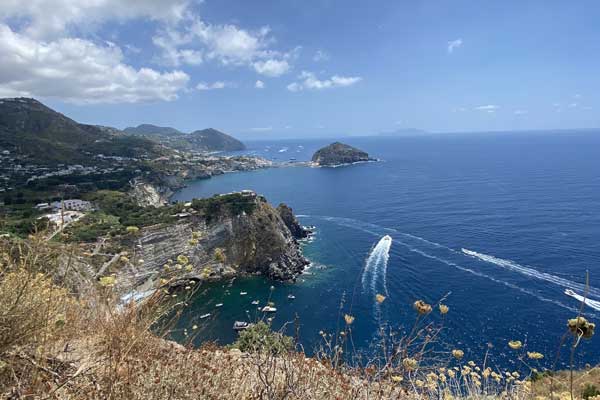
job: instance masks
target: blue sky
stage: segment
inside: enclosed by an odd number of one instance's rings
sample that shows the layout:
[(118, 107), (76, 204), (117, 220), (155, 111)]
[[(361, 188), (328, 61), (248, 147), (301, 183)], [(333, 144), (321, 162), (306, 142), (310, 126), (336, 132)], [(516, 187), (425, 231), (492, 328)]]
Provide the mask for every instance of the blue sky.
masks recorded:
[(0, 96), (34, 96), (78, 121), (122, 127), (145, 123), (172, 126), (185, 131), (214, 127), (244, 138), (260, 138), (364, 135), (412, 127), (439, 132), (572, 128), (600, 128), (600, 4), (596, 1), (506, 1), (498, 2), (464, 1), (318, 1), (140, 0), (133, 2), (114, 0), (32, 0), (25, 4), (15, 0), (4, 0), (0, 6), (0, 59)]

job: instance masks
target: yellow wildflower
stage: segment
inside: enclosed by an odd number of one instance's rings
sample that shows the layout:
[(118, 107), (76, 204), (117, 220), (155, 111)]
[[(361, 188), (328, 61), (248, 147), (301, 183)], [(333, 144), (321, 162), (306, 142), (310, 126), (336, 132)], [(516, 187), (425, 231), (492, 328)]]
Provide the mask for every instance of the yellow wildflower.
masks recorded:
[(353, 316), (346, 314), (344, 316), (345, 321), (347, 325), (351, 325), (353, 323), (355, 318)]
[(432, 307), (431, 305), (426, 303), (422, 300), (417, 300), (413, 305), (416, 311), (421, 315), (427, 314), (431, 312), (432, 311)]
[(536, 360), (543, 359), (544, 357), (545, 356), (541, 353), (537, 352), (527, 352), (527, 354), (528, 358)]
[(448, 313), (449, 311), (449, 307), (447, 305), (443, 304), (439, 304), (439, 310), (442, 315), (444, 315)]
[(567, 325), (569, 330), (575, 335), (580, 336), (586, 339), (590, 338), (594, 335), (595, 325), (594, 323), (588, 322), (586, 318), (581, 316), (573, 319), (569, 319)]
[(377, 303), (381, 304), (382, 303), (385, 301), (386, 297), (380, 294), (377, 294), (375, 297)]
[(402, 382), (403, 381), (403, 377), (397, 375), (393, 375), (391, 378), (392, 381), (396, 383)]
[(177, 260), (178, 264), (185, 265), (189, 263), (189, 258), (183, 255), (179, 255), (177, 258)]
[(459, 360), (463, 358), (464, 356), (464, 352), (462, 350), (456, 349), (454, 350), (452, 350), (452, 354), (455, 359)]
[(116, 278), (113, 276), (104, 276), (99, 279), (99, 284), (104, 287), (110, 287), (114, 286), (116, 282)]
[(418, 365), (418, 362), (413, 358), (404, 358), (402, 362), (405, 369), (410, 371), (416, 369)]
[(512, 340), (508, 342), (508, 345), (511, 349), (515, 350), (519, 350), (522, 346), (522, 342), (518, 340)]

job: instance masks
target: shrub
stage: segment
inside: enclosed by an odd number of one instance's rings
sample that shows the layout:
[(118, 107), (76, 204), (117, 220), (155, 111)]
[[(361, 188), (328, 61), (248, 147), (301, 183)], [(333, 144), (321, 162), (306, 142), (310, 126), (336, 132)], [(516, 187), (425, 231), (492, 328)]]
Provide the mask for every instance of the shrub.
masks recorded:
[(277, 332), (273, 332), (267, 324), (261, 321), (241, 332), (239, 337), (232, 347), (240, 350), (244, 352), (253, 352), (267, 353), (275, 355), (283, 354), (292, 351), (294, 347), (292, 338)]
[(15, 346), (32, 344), (42, 340), (46, 341), (52, 338), (62, 331), (65, 324), (65, 318), (74, 307), (75, 302), (68, 294), (67, 290), (54, 285), (48, 277), (40, 273), (31, 273), (21, 268), (15, 271), (5, 272), (0, 279), (0, 355)]
[(592, 384), (586, 384), (582, 393), (582, 395), (583, 399), (587, 400), (596, 396), (600, 395), (600, 390), (598, 390), (596, 386)]

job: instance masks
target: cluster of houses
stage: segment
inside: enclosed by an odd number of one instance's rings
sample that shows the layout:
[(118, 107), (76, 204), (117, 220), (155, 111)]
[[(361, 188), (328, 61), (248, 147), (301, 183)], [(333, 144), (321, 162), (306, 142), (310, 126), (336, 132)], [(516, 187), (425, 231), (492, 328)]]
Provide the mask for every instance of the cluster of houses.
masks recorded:
[(77, 199), (69, 199), (65, 200), (49, 203), (40, 203), (35, 206), (35, 208), (41, 211), (45, 211), (49, 210), (58, 211), (62, 210), (67, 211), (78, 211), (82, 212), (85, 211), (89, 211), (93, 209), (92, 203), (88, 201)]
[(15, 183), (30, 183), (36, 181), (54, 177), (62, 177), (74, 175), (84, 175), (107, 174), (122, 172), (136, 159), (124, 157), (105, 156), (101, 154), (94, 157), (105, 162), (110, 161), (111, 166), (85, 166), (78, 164), (60, 164), (53, 166), (38, 165), (34, 163), (28, 163), (24, 156), (19, 156), (13, 151), (4, 149), (0, 149), (0, 193), (12, 190)]

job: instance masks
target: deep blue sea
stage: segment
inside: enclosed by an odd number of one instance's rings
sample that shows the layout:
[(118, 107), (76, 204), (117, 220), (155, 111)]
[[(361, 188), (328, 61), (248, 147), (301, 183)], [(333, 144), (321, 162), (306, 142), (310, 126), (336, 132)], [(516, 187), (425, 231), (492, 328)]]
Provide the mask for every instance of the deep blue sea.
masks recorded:
[[(253, 320), (259, 317), (253, 299), (265, 301), (271, 296), (278, 309), (273, 324), (276, 329), (299, 315), (301, 343), (309, 350), (319, 341), (319, 330), (334, 332), (340, 321), (340, 311), (354, 315), (354, 343), (366, 351), (374, 339), (374, 332), (382, 321), (397, 329), (412, 327), (415, 315), (411, 305), (419, 298), (434, 304), (443, 297), (450, 308), (441, 340), (442, 347), (464, 349), (469, 359), (480, 359), (491, 344), (490, 357), (500, 366), (509, 363), (507, 341), (515, 339), (525, 342), (527, 350), (542, 352), (551, 365), (568, 318), (576, 317), (580, 303), (563, 292), (568, 288), (582, 295), (586, 271), (590, 273), (590, 299), (600, 300), (600, 132), (560, 132), (552, 133), (453, 134), (398, 138), (342, 138), (382, 161), (337, 168), (289, 167), (230, 174), (194, 182), (173, 197), (177, 201), (249, 188), (265, 195), (273, 205), (283, 202), (291, 206), (304, 225), (316, 225), (315, 240), (304, 245), (304, 252), (314, 265), (294, 284), (274, 284), (260, 278), (237, 279), (233, 284), (223, 283), (204, 286), (179, 326), (200, 325), (198, 340), (216, 340), (225, 345), (236, 338), (231, 326), (235, 320)], [(278, 161), (309, 160), (314, 151), (334, 140), (329, 139), (250, 142), (248, 152)], [(579, 362), (600, 363), (600, 336), (578, 346)], [(377, 292), (388, 296), (378, 313), (373, 298)], [(600, 311), (585, 307), (587, 318), (600, 323)], [(386, 234), (393, 238), (389, 249), (381, 240)], [(210, 318), (198, 320), (203, 313), (212, 313)], [(296, 295), (295, 301), (286, 299), (289, 293)]]

